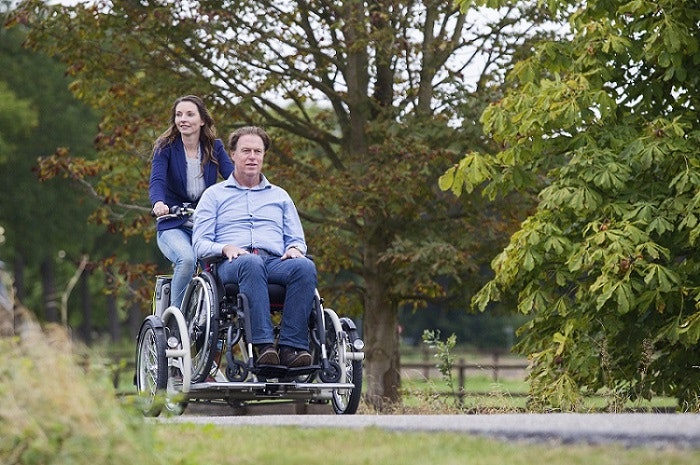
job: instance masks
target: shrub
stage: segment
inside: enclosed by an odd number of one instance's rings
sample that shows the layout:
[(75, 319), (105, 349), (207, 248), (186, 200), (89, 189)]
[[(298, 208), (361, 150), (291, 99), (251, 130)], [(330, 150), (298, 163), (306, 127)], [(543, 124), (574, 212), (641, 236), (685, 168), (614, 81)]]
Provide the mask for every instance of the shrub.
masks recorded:
[(42, 332), (37, 326), (24, 331), (21, 337), (0, 338), (0, 352), (5, 356), (0, 369), (0, 464), (50, 465), (57, 464), (84, 465), (113, 465), (140, 463), (158, 464), (164, 462), (154, 452), (154, 429), (134, 411), (120, 403), (108, 377), (98, 369), (83, 370), (76, 361), (74, 346), (63, 329), (55, 326)]

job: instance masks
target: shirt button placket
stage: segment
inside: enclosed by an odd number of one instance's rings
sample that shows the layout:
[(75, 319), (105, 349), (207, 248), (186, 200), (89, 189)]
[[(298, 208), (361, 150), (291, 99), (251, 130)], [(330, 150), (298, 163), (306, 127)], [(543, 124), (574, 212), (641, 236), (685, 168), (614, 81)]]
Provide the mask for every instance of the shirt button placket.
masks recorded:
[(253, 211), (253, 207), (251, 199), (251, 192), (249, 189), (246, 196), (247, 208), (249, 216), (250, 230), (250, 243), (252, 248), (255, 248), (256, 246), (254, 239), (254, 228)]

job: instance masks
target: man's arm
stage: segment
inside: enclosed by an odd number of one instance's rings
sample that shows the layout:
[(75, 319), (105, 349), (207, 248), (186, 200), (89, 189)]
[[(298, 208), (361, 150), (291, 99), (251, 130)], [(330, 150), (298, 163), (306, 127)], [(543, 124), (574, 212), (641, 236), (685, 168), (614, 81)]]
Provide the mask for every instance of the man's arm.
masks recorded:
[(195, 254), (199, 259), (222, 256), (224, 244), (220, 244), (215, 241), (216, 233), (217, 207), (218, 203), (214, 194), (214, 188), (210, 188), (205, 191), (199, 201), (195, 211), (192, 242)]
[(302, 255), (306, 255), (307, 249), (303, 228), (298, 212), (291, 198), (285, 203), (285, 209), (283, 217), (283, 221), (284, 249), (286, 255), (291, 248), (298, 250)]

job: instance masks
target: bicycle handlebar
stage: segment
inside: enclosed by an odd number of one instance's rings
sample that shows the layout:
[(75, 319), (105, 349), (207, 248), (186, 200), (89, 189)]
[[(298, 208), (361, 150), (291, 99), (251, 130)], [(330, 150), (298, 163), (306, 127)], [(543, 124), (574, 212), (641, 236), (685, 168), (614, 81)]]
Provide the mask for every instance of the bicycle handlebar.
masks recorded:
[[(156, 221), (174, 218), (183, 218), (188, 217), (194, 214), (195, 209), (187, 205), (176, 205), (170, 207), (169, 210), (170, 213), (156, 217)], [(151, 214), (155, 217), (152, 210)]]

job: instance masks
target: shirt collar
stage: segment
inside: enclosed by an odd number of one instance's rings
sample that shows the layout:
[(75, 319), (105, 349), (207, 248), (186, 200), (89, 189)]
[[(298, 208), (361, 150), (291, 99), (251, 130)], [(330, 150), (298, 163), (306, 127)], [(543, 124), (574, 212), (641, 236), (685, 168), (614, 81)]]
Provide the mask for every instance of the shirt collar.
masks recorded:
[(261, 172), (261, 181), (257, 186), (250, 188), (240, 185), (238, 181), (235, 178), (233, 172), (225, 182), (225, 187), (235, 188), (243, 190), (262, 190), (271, 187), (271, 184)]

